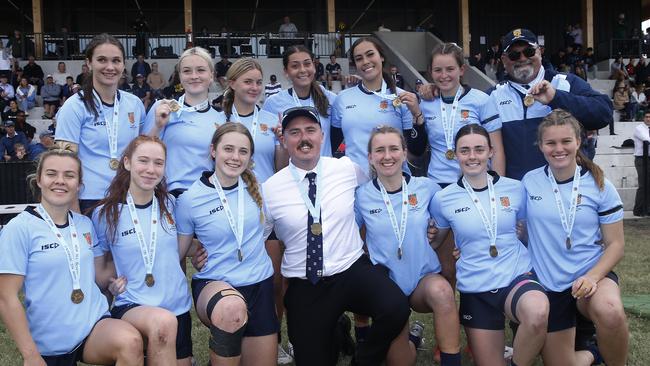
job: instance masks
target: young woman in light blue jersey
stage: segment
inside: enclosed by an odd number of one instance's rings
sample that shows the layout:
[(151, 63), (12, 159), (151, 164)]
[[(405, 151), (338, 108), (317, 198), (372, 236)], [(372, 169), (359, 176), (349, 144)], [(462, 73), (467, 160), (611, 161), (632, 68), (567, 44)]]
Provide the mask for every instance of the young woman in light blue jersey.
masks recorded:
[(165, 176), (170, 193), (177, 197), (188, 188), (194, 181), (200, 177), (201, 172), (211, 169), (212, 163), (207, 153), (212, 133), (218, 126), (216, 122), (220, 113), (210, 106), (208, 99), (208, 89), (214, 78), (214, 67), (209, 52), (199, 47), (194, 47), (183, 52), (176, 67), (184, 93), (178, 100), (159, 100), (152, 107), (146, 117), (142, 131), (152, 136), (159, 136), (167, 146), (168, 156), (166, 163)]
[(109, 275), (109, 289), (116, 297), (111, 313), (113, 318), (125, 320), (133, 325), (147, 341), (146, 350), (148, 363), (158, 365), (191, 366), (192, 351), (190, 310), (191, 300), (185, 275), (180, 265), (177, 235), (175, 226), (173, 197), (168, 194), (164, 178), (166, 151), (164, 143), (157, 137), (141, 135), (132, 141), (125, 150), (115, 177), (109, 187), (107, 194), (93, 214), (93, 220), (97, 233), (99, 244), (94, 248), (99, 268), (109, 267), (118, 277)]
[(107, 34), (99, 34), (89, 43), (85, 51), (86, 63), (90, 70), (90, 76), (85, 78), (82, 90), (74, 97), (68, 98), (57, 114), (56, 139), (61, 146), (68, 146), (77, 151), (81, 160), (86, 182), (79, 193), (79, 207), (82, 213), (91, 214), (88, 209), (96, 205), (99, 200), (103, 198), (119, 164), (119, 159), (124, 149), (132, 139), (138, 136), (145, 116), (144, 106), (139, 98), (132, 94), (119, 91), (118, 84), (124, 69), (124, 48), (118, 40)]
[(350, 58), (355, 64), (362, 81), (358, 86), (341, 91), (334, 102), (330, 119), (331, 123), (331, 137), (332, 151), (336, 151), (341, 142), (345, 141), (345, 155), (368, 172), (367, 145), (372, 130), (379, 125), (387, 125), (402, 131), (406, 136), (411, 133), (413, 118), (406, 104), (413, 101), (401, 100), (405, 92), (401, 89), (396, 87), (392, 78), (383, 70), (385, 59), (383, 50), (377, 39), (370, 37), (363, 37), (354, 42), (350, 49)]
[[(411, 308), (418, 312), (428, 313), (433, 312), (437, 343), (441, 350), (441, 366), (460, 366), (460, 331), (458, 314), (455, 303), (454, 292), (448, 282), (440, 274), (440, 263), (427, 238), (427, 229), (431, 213), (432, 197), (441, 188), (426, 177), (414, 177), (402, 172), (402, 165), (406, 158), (406, 142), (400, 131), (384, 125), (372, 132), (368, 145), (368, 159), (375, 178), (357, 189), (355, 203), (355, 210), (359, 226), (365, 225), (365, 240), (372, 263), (388, 267), (389, 274), (409, 299)], [(392, 345), (387, 357), (387, 365), (414, 364), (420, 339), (413, 337), (409, 343), (409, 329), (408, 324)]]
[(336, 98), (336, 94), (324, 88), (315, 78), (315, 74), (314, 55), (309, 49), (302, 45), (294, 45), (286, 48), (283, 54), (283, 62), (285, 74), (292, 84), (291, 88), (283, 90), (267, 99), (264, 103), (262, 109), (270, 112), (277, 116), (281, 115), (286, 110), (293, 107), (306, 106), (311, 106), (316, 108), (319, 112), (319, 117), (324, 135), (323, 143), (321, 147), (321, 156), (332, 156), (332, 151), (330, 139), (330, 122), (331, 106)]
[(239, 122), (246, 126), (253, 137), (256, 153), (253, 157), (254, 164), (253, 170), (259, 182), (264, 182), (277, 171), (288, 164), (288, 156), (280, 144), (275, 133), (279, 120), (278, 115), (260, 109), (256, 104), (263, 89), (263, 73), (261, 65), (255, 60), (248, 58), (243, 58), (233, 63), (226, 75), (228, 85), (224, 93), (223, 110), (219, 115), (216, 123)]
[(525, 220), (526, 196), (521, 183), (488, 170), (488, 161), (494, 155), (488, 132), (478, 124), (469, 124), (461, 128), (455, 136), (455, 152), (463, 177), (436, 194), (433, 200), (434, 219), (439, 230), (433, 245), (440, 245), (450, 228), (454, 231), (456, 245), (461, 254), (457, 264), (457, 282), (460, 295), (460, 315), (476, 365), (505, 365), (503, 354), (505, 317), (519, 324), (519, 329), (514, 340), (512, 365), (532, 365), (544, 345), (549, 307), (544, 289), (536, 280), (531, 268), (530, 257), (526, 248), (517, 236), (517, 222)]
[[(98, 272), (96, 277), (93, 255), (93, 247), (98, 244), (93, 225), (87, 217), (71, 211), (82, 183), (81, 162), (72, 150), (54, 149), (42, 153), (35, 175), (30, 176), (30, 186), (40, 202), (36, 207), (31, 206), (10, 221), (0, 234), (0, 317), (22, 356), (24, 365), (73, 366), (79, 361), (91, 364), (112, 365), (143, 365), (142, 339), (136, 328), (123, 321), (110, 318), (107, 302), (96, 282), (102, 276)], [(24, 292), (25, 309), (21, 303), (18, 292)]]
[(546, 364), (567, 364), (573, 361), (577, 364), (591, 364), (593, 357), (587, 352), (581, 351), (574, 353), (574, 340), (577, 311), (595, 324), (598, 348), (607, 365), (624, 365), (627, 359), (629, 334), (618, 283), (618, 277), (612, 270), (622, 258), (624, 249), (623, 208), (621, 200), (614, 186), (604, 177), (601, 169), (580, 152), (580, 124), (569, 112), (559, 109), (551, 112), (538, 127), (538, 144), (548, 164), (526, 174), (522, 181), (529, 197), (527, 205), (529, 247), (534, 268), (542, 284), (547, 290), (550, 302), (549, 330), (543, 355)]
[(239, 123), (225, 123), (218, 128), (213, 136), (210, 153), (215, 161), (214, 172), (205, 172), (179, 199), (176, 211), (180, 248), (189, 247), (195, 234), (207, 253), (207, 261), (192, 278), (192, 292), (197, 313), (200, 319), (210, 330), (210, 358), (213, 365), (239, 365), (262, 365), (275, 366), (277, 362), (277, 333), (279, 329), (273, 298), (273, 269), (271, 261), (264, 247), (262, 199), (257, 181), (250, 167), (251, 159), (255, 151), (252, 137), (246, 126)]

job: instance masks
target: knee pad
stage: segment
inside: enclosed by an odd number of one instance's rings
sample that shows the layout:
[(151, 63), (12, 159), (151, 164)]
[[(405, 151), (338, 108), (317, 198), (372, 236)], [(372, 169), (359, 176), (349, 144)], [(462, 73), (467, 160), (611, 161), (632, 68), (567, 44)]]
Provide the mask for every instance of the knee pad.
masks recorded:
[(225, 289), (216, 293), (208, 302), (206, 308), (206, 314), (209, 319), (211, 318), (211, 315), (217, 303), (225, 297), (230, 296), (236, 296), (242, 299), (246, 304), (246, 301), (240, 293), (233, 289)]
[(546, 291), (543, 286), (536, 281), (532, 280), (527, 280), (527, 282), (520, 286), (513, 295), (511, 302), (511, 312), (515, 320), (519, 323), (519, 319), (517, 318), (516, 311), (517, 304), (522, 295), (529, 291), (533, 291), (536, 290), (546, 294)]
[(244, 332), (246, 328), (246, 323), (233, 333), (230, 333), (222, 330), (213, 325), (210, 326), (210, 330), (211, 336), (209, 342), (209, 348), (219, 356), (224, 357), (235, 357), (241, 355), (241, 345)]

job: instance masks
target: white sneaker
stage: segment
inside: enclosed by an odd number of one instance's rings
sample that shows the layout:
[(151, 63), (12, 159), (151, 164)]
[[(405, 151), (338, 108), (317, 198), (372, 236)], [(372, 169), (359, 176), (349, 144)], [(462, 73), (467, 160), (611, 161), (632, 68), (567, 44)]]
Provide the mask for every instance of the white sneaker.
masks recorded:
[(507, 361), (512, 359), (513, 353), (513, 348), (508, 346), (505, 346), (504, 353), (504, 359), (507, 360)]
[(293, 361), (293, 357), (287, 353), (284, 349), (281, 344), (278, 344), (278, 351), (277, 364), (280, 365), (285, 365), (289, 364)]

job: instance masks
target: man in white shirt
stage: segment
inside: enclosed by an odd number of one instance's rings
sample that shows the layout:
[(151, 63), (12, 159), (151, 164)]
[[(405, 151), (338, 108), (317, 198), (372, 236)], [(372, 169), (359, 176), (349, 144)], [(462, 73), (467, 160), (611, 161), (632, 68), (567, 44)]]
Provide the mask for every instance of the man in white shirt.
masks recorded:
[(295, 38), (297, 35), (298, 30), (295, 24), (291, 22), (289, 16), (285, 16), (283, 19), (283, 23), (280, 26), (278, 32), (280, 37), (283, 38)]
[(72, 77), (72, 75), (66, 71), (66, 64), (62, 61), (58, 63), (57, 67), (57, 71), (52, 74), (55, 84), (62, 86), (65, 86), (67, 77)]
[(290, 281), (285, 297), (289, 339), (293, 345), (296, 365), (335, 365), (338, 358), (338, 346), (335, 339), (338, 318), (346, 311), (367, 315), (373, 319), (372, 326), (365, 341), (358, 345), (355, 357), (357, 365), (378, 365), (384, 360), (391, 342), (405, 326), (410, 312), (407, 299), (382, 267), (373, 265), (363, 251), (363, 244), (354, 215), (355, 188), (368, 180), (364, 172), (347, 157), (339, 159), (320, 156), (323, 134), (317, 112), (313, 107), (293, 107), (284, 112), (282, 120), (282, 142), (290, 157), (289, 165), (275, 174), (262, 185), (265, 201), (266, 236), (274, 229), (277, 236), (285, 245), (281, 269), (282, 275)]
[[(650, 110), (646, 110), (644, 113), (643, 123), (636, 126), (633, 136), (634, 146), (635, 166), (638, 177), (638, 187), (635, 198), (635, 204), (633, 210), (633, 214), (636, 216), (648, 216), (650, 213), (650, 207), (648, 207), (644, 201), (644, 191), (648, 182), (646, 179), (650, 179), (650, 166), (644, 177), (644, 171), (643, 167), (644, 163), (643, 150), (643, 146), (644, 142), (650, 142)], [(646, 160), (646, 165), (650, 165), (650, 161)]]

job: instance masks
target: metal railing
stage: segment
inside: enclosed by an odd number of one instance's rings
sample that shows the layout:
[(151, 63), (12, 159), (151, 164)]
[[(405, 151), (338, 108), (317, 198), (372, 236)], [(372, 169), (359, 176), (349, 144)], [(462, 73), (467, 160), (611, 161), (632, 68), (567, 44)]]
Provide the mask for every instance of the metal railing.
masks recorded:
[[(139, 54), (144, 54), (146, 58), (177, 58), (190, 45), (206, 47), (214, 57), (221, 55), (232, 57), (246, 56), (253, 57), (280, 57), (285, 47), (297, 44), (304, 45), (318, 57), (328, 57), (333, 54), (339, 57), (345, 57), (350, 46), (356, 39), (369, 34), (295, 32), (290, 34), (251, 32), (230, 32), (226, 33), (206, 34), (195, 33), (191, 34), (177, 33), (173, 34), (129, 33), (113, 34), (123, 45), (128, 59), (134, 58)], [(71, 60), (84, 58), (84, 50), (96, 34), (88, 33), (37, 33), (22, 35), (18, 42), (12, 37), (0, 37), (0, 41), (6, 46), (9, 42), (13, 47), (12, 52), (15, 57), (25, 59), (31, 54), (38, 59)]]
[(615, 58), (618, 56), (625, 58), (639, 58), (643, 54), (647, 54), (649, 49), (648, 46), (644, 43), (643, 39), (611, 39), (609, 43), (610, 50), (609, 55), (610, 58)]
[(34, 162), (0, 162), (0, 205), (11, 204), (18, 204), (34, 202), (26, 180), (27, 176), (35, 171), (36, 167)]

